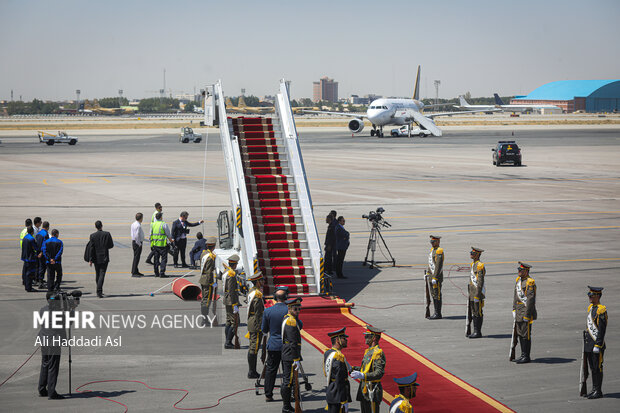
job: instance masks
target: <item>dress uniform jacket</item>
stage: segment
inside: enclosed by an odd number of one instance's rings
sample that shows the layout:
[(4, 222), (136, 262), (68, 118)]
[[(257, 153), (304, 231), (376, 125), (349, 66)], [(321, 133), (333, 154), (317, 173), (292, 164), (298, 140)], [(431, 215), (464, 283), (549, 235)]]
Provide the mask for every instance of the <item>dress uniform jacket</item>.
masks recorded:
[(605, 306), (601, 304), (596, 305), (590, 304), (587, 311), (586, 330), (584, 352), (592, 352), (595, 346), (603, 350), (607, 347), (604, 340), (606, 331), (608, 317), (607, 316), (607, 311)]
[(348, 380), (348, 371), (346, 359), (343, 353), (338, 350), (331, 348), (324, 353), (324, 372), (327, 381), (326, 396), (326, 402), (329, 404), (338, 404), (351, 402), (350, 389), (350, 384)]
[(239, 295), (236, 271), (232, 269), (229, 269), (225, 281), (225, 293), (224, 304), (230, 306), (239, 305)]
[(248, 295), (248, 299), (249, 303), (248, 308), (247, 324), (248, 330), (251, 333), (261, 332), (261, 327), (264, 310), (264, 306), (263, 295), (261, 291), (255, 288), (253, 288)]
[(443, 283), (443, 274), (444, 254), (444, 250), (440, 247), (435, 248), (431, 248), (429, 255), (429, 259), (428, 272), (432, 279), (436, 279), (439, 283)]
[(408, 400), (403, 396), (399, 394), (391, 403), (389, 413), (413, 413), (413, 408)]
[(199, 282), (203, 287), (208, 287), (212, 286), (216, 279), (215, 274), (215, 262), (216, 254), (211, 251), (204, 251), (202, 255), (201, 262), (201, 268), (202, 266), (201, 275)]
[(531, 323), (532, 321), (537, 319), (537, 314), (535, 305), (536, 297), (536, 286), (533, 278), (529, 277), (524, 280), (521, 279), (521, 277), (517, 277), (515, 281), (515, 288), (513, 302), (513, 308), (517, 322), (526, 321)]
[(474, 301), (476, 298), (482, 301), (485, 297), (485, 291), (484, 280), (486, 272), (485, 265), (479, 261), (471, 263), (470, 281), (468, 285), (469, 301)]
[(287, 314), (283, 320), (281, 329), (282, 341), (282, 361), (301, 361), (301, 340), (300, 327), (296, 318), (289, 314)]
[(356, 400), (360, 401), (363, 399), (370, 402), (381, 402), (383, 398), (383, 392), (381, 380), (385, 372), (386, 358), (381, 348), (377, 345), (369, 348), (366, 350), (362, 360), (362, 364), (359, 368), (354, 366), (354, 370), (358, 370), (364, 374), (364, 379), (360, 380), (360, 385), (357, 393)]

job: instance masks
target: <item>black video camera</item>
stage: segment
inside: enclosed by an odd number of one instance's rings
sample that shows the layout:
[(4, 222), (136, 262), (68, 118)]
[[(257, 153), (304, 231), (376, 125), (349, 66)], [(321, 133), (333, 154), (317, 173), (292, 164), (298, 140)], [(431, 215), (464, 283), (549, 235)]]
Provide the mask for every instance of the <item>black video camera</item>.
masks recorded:
[(362, 218), (366, 218), (368, 220), (374, 224), (372, 225), (380, 225), (384, 227), (391, 227), (391, 224), (390, 224), (384, 219), (382, 215), (385, 210), (384, 208), (380, 207), (378, 207), (375, 211), (371, 211), (367, 214), (362, 215)]
[(76, 309), (79, 305), (82, 292), (78, 290), (74, 290), (70, 292), (64, 291), (52, 292), (48, 292), (47, 295), (48, 302), (53, 303), (57, 306), (64, 311), (72, 311)]

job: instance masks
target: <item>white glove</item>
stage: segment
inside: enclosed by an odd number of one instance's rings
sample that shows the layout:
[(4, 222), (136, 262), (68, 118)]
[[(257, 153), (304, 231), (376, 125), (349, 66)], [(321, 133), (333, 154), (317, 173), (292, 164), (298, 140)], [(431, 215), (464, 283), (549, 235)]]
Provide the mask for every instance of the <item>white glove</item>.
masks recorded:
[(353, 371), (350, 373), (350, 377), (354, 379), (360, 379), (360, 380), (364, 378), (364, 374), (359, 371)]
[(238, 305), (234, 305), (233, 308), (233, 313), (236, 314), (239, 312), (239, 307)]
[(480, 299), (478, 298), (474, 298), (474, 302), (477, 303), (481, 302), (480, 301)]
[(437, 284), (437, 280), (436, 279), (432, 279), (432, 281), (431, 281), (433, 285), (436, 285)]
[(344, 412), (347, 413), (348, 413), (349, 407), (349, 403), (345, 403), (344, 405), (343, 403)]
[(593, 353), (598, 353), (596, 354), (600, 353), (600, 348), (595, 346), (593, 349)]
[(512, 312), (513, 318), (513, 320), (516, 320), (516, 312), (514, 309)]
[(214, 282), (212, 285), (213, 288), (217, 288), (217, 282)]
[(294, 361), (293, 366), (294, 364), (294, 368), (296, 371), (300, 371), (299, 370), (301, 366), (301, 365), (300, 361)]

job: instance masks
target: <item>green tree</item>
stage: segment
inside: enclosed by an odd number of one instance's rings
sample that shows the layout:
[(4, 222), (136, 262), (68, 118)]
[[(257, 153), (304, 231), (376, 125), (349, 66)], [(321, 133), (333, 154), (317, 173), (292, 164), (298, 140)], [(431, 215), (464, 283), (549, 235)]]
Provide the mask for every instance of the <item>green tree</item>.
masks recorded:
[(123, 97), (105, 97), (107, 98), (102, 98), (98, 100), (100, 106), (104, 108), (117, 108), (121, 106), (127, 106), (129, 102), (127, 98)]
[(185, 106), (184, 109), (185, 112), (193, 112), (195, 107), (200, 107), (200, 103), (198, 102), (189, 101)]

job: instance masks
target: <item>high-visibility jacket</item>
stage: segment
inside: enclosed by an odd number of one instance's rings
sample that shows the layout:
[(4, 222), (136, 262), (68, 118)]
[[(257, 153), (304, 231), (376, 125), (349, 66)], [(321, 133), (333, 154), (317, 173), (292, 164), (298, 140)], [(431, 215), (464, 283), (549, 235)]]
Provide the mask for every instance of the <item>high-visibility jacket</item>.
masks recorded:
[(151, 247), (166, 247), (167, 243), (167, 238), (164, 227), (164, 221), (156, 221), (152, 223), (152, 227), (150, 239), (150, 243)]

